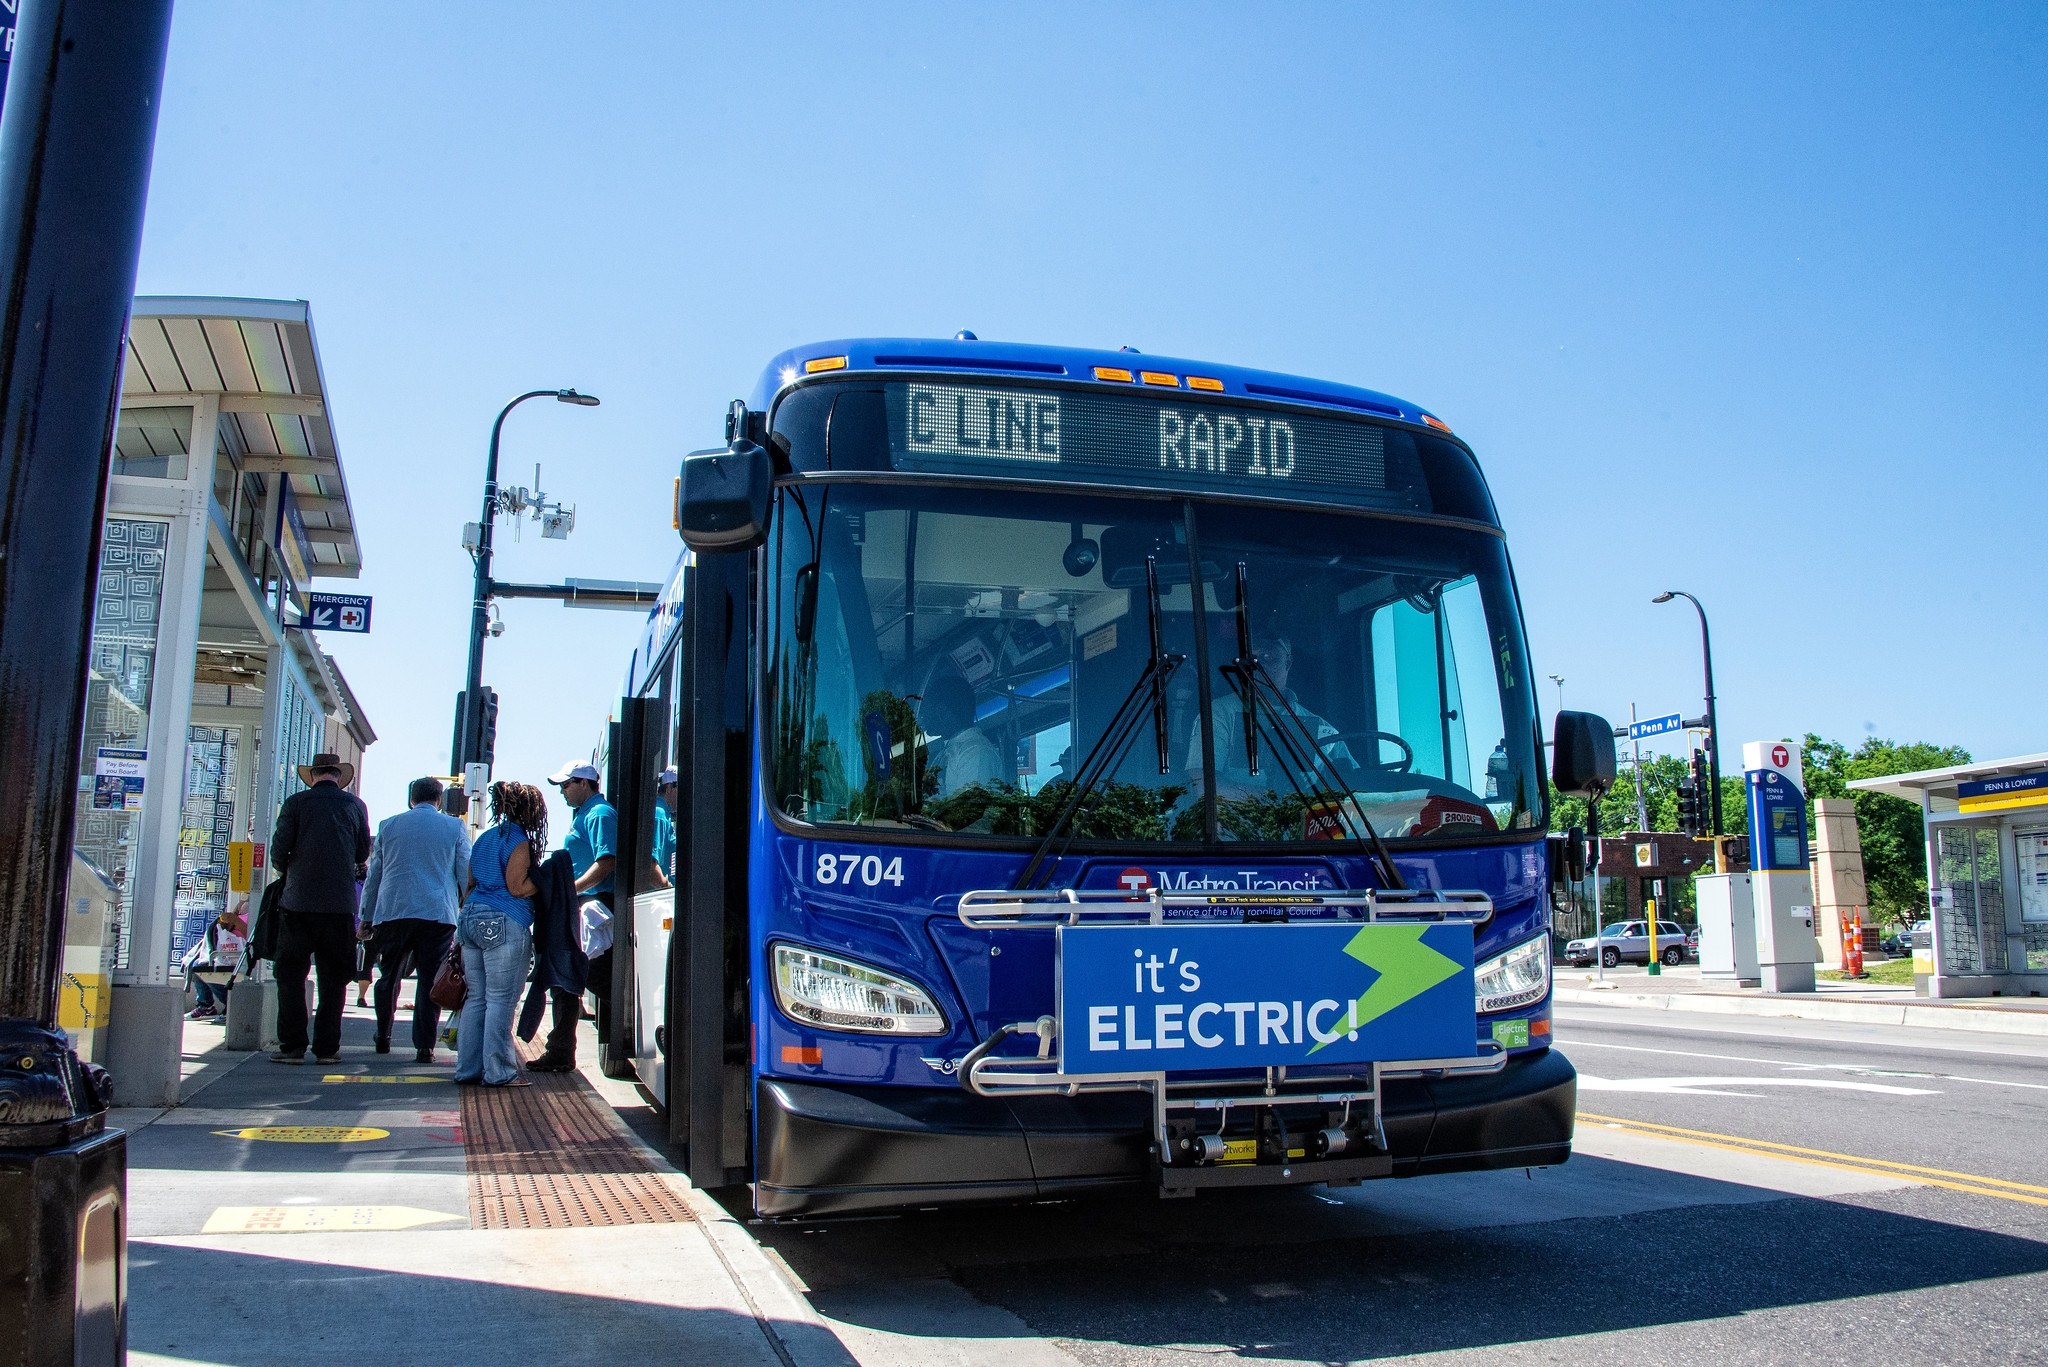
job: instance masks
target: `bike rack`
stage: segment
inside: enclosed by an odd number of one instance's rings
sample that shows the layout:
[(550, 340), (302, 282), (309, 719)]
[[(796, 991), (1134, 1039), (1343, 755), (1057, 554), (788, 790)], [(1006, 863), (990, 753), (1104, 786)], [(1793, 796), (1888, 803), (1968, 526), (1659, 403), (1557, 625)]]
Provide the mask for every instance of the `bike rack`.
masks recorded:
[[(1164, 1189), (1182, 1195), (1200, 1186), (1293, 1180), (1296, 1166), (1315, 1171), (1299, 1180), (1347, 1180), (1383, 1174), (1389, 1163), (1382, 1104), (1383, 1083), (1392, 1078), (1489, 1074), (1505, 1068), (1507, 1050), (1488, 1041), (1474, 1056), (1372, 1063), (1368, 1072), (1289, 1074), (1286, 1067), (1267, 1067), (1262, 1076), (1171, 1080), (1162, 1072), (1067, 1075), (1061, 1070), (1057, 1019), (1049, 1015), (1000, 1027), (965, 1056), (957, 1071), (963, 1086), (983, 1097), (1066, 1095), (1145, 1091), (1152, 1101), (1155, 1161)], [(1245, 922), (1283, 922), (1311, 908), (1337, 908), (1341, 919), (1369, 922), (1484, 922), (1494, 912), (1490, 898), (1476, 891), (1371, 889), (1363, 892), (1261, 893), (1166, 892), (1151, 890), (974, 890), (961, 895), (957, 915), (964, 926), (985, 931), (1048, 932), (1062, 925), (1165, 925), (1175, 910), (1239, 913)], [(1361, 1159), (1334, 1158), (1297, 1163), (1237, 1165), (1226, 1168), (1174, 1165), (1170, 1119), (1195, 1120), (1200, 1130), (1212, 1114), (1219, 1138), (1233, 1109), (1303, 1105), (1344, 1106), (1348, 1123), (1353, 1106), (1362, 1106), (1361, 1129), (1376, 1153)], [(1036, 1036), (1038, 1047), (1031, 1056), (995, 1054), (1004, 1041), (1021, 1036)]]

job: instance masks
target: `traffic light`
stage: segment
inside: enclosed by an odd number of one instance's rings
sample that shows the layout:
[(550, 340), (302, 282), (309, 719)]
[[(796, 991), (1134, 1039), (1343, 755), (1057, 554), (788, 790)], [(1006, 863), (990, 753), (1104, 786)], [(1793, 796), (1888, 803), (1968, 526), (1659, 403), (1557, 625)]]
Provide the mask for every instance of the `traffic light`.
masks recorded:
[(456, 775), (460, 776), (469, 757), (470, 733), (467, 704), (469, 696), (467, 688), (457, 691), (454, 704), (454, 722), (451, 749), (450, 768)]
[(1710, 805), (1710, 783), (1703, 751), (1692, 752), (1689, 776), (1679, 781), (1677, 789), (1678, 820), (1681, 831), (1689, 836), (1697, 838), (1708, 834)]
[(1712, 835), (1713, 793), (1707, 755), (1704, 750), (1694, 750), (1691, 761), (1693, 787), (1696, 798), (1696, 836)]
[(487, 686), (480, 690), (481, 703), (477, 723), (477, 743), (473, 752), (473, 761), (483, 763), (487, 769), (493, 767), (499, 702), (494, 689)]
[(455, 725), (451, 767), (459, 777), (468, 763), (493, 764), (498, 711), (498, 698), (494, 689), (484, 686), (473, 699), (466, 689), (457, 693), (455, 708)]
[(1698, 791), (1693, 780), (1689, 777), (1679, 781), (1676, 787), (1677, 803), (1677, 818), (1680, 831), (1688, 836), (1697, 837), (1700, 833), (1701, 824), (1700, 820), (1701, 808)]

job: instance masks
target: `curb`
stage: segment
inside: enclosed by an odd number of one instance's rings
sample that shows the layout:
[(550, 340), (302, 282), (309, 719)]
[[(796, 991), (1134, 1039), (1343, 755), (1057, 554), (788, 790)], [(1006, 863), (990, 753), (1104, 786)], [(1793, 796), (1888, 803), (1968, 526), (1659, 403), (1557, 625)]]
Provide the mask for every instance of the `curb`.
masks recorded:
[(606, 1121), (638, 1151), (687, 1208), (721, 1266), (740, 1293), (773, 1351), (786, 1367), (861, 1367), (856, 1358), (739, 1220), (677, 1170), (668, 1156), (648, 1143), (620, 1118), (600, 1082), (586, 1074), (583, 1080), (597, 1092)]
[(1638, 993), (1553, 987), (1553, 1001), (1569, 1004), (1657, 1009), (1693, 1013), (1861, 1023), (2024, 1036), (2048, 1036), (2048, 1011), (1978, 1006), (1940, 1005), (1922, 1001), (1897, 1004), (1832, 1000), (1820, 997), (1800, 1001), (1780, 996), (1737, 996), (1709, 993)]

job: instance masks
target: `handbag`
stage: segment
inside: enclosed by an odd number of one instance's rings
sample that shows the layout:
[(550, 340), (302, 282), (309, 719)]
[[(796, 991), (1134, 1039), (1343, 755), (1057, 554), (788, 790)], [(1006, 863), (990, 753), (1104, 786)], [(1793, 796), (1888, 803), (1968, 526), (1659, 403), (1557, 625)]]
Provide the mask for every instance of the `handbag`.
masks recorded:
[(429, 990), (429, 998), (443, 1009), (451, 1012), (460, 1010), (465, 1003), (468, 989), (462, 962), (461, 945), (451, 940), (449, 950), (435, 976)]
[(250, 941), (250, 954), (257, 960), (275, 961), (277, 955), (282, 916), (281, 898), (284, 887), (284, 878), (278, 878), (264, 887)]

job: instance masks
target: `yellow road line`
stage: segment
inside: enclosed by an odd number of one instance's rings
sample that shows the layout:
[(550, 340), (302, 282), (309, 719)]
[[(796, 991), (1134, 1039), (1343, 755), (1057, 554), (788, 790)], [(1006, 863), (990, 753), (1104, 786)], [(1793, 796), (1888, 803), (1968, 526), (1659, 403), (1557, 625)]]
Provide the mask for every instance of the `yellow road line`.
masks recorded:
[(1933, 1187), (2048, 1207), (2048, 1188), (1978, 1175), (1779, 1143), (1622, 1118), (1579, 1112), (1580, 1120), (1629, 1131), (1736, 1152), (1743, 1152), (1874, 1176), (1898, 1177)]

